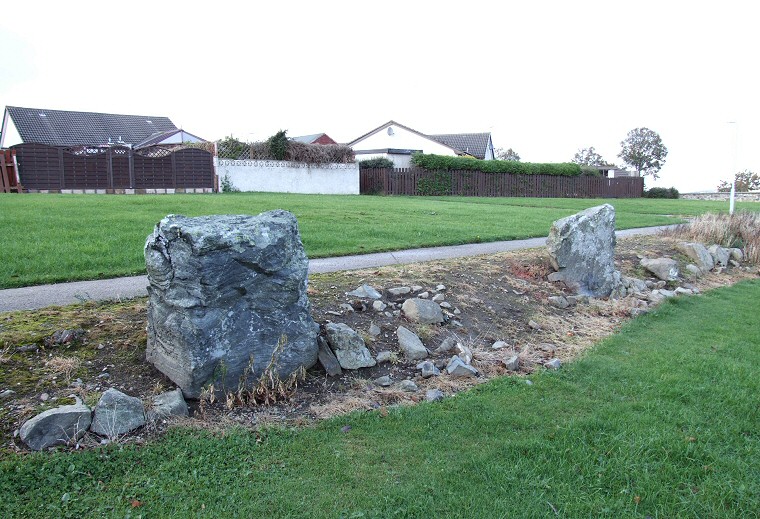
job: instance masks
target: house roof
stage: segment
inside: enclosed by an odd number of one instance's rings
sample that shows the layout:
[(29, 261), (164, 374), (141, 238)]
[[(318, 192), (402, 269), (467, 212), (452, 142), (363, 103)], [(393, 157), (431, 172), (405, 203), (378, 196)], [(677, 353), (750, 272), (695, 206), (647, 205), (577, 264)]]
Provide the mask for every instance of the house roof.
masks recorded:
[(290, 139), (296, 141), (301, 142), (307, 144), (311, 144), (324, 134), (325, 133), (318, 133), (316, 134), (306, 135), (304, 136), (290, 137)]
[(95, 145), (107, 144), (110, 140), (115, 143), (121, 138), (122, 142), (135, 145), (158, 133), (178, 130), (168, 117), (111, 114), (88, 112), (79, 112), (7, 106), (6, 109), (23, 141), (47, 144), (52, 146)]
[(447, 146), (461, 150), (468, 154), (480, 159), (485, 158), (490, 138), (490, 133), (459, 133), (457, 134), (445, 134), (429, 135), (429, 137)]
[(205, 141), (206, 140), (201, 138), (182, 129), (175, 129), (161, 132), (157, 132), (140, 142), (134, 144), (134, 148), (141, 148), (150, 146), (158, 144), (170, 137), (179, 133), (183, 133), (201, 141)]
[(477, 158), (484, 159), (490, 138), (490, 133), (468, 133), (450, 134), (428, 135), (391, 120), (350, 142), (346, 145), (351, 146), (391, 126), (396, 126), (418, 135), (424, 138), (432, 140), (449, 148), (459, 154), (466, 154), (471, 155)]

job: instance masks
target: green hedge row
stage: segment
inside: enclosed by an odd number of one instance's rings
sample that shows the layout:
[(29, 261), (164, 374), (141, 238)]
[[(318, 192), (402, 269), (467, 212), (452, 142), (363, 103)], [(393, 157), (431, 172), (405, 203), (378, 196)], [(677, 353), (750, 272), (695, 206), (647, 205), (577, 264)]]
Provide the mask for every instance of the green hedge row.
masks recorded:
[(570, 163), (531, 163), (514, 161), (492, 160), (482, 160), (471, 158), (417, 153), (412, 156), (412, 164), (423, 169), (435, 171), (466, 170), (474, 170), (489, 173), (504, 173), (530, 175), (581, 176), (581, 169), (578, 164)]
[(642, 196), (645, 198), (657, 198), (674, 199), (678, 199), (680, 195), (678, 190), (674, 187), (668, 188), (654, 187), (644, 191)]

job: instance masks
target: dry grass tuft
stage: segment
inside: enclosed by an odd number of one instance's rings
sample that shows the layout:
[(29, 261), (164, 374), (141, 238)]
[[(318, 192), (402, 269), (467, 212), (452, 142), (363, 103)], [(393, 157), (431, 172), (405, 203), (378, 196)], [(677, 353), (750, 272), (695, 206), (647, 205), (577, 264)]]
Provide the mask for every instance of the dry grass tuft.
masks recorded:
[(338, 397), (323, 404), (312, 404), (309, 412), (319, 419), (324, 419), (347, 414), (354, 411), (361, 410), (369, 410), (373, 408), (370, 401), (366, 396), (347, 395), (343, 397)]
[(67, 384), (70, 383), (72, 375), (81, 367), (82, 359), (75, 357), (70, 357), (56, 356), (47, 361), (44, 365), (55, 375), (64, 377)]
[(708, 245), (714, 243), (729, 248), (734, 247), (742, 249), (746, 261), (756, 264), (760, 263), (760, 212), (740, 211), (731, 216), (727, 214), (707, 213), (694, 218), (689, 224), (681, 225), (674, 229), (666, 231), (665, 235), (677, 238), (694, 240)]

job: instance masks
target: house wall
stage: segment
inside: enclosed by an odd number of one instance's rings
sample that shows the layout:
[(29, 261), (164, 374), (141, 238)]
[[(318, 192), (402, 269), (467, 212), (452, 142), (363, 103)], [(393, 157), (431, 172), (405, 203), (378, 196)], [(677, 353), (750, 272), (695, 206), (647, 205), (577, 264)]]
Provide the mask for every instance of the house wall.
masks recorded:
[(7, 110), (5, 110), (1, 128), (0, 129), (0, 148), (7, 148), (14, 145), (23, 143), (23, 141)]
[(369, 153), (365, 154), (361, 153), (355, 153), (355, 159), (357, 162), (370, 159), (379, 158), (386, 158), (394, 162), (394, 168), (408, 168), (412, 166), (411, 162), (412, 154), (377, 153)]
[(317, 139), (312, 143), (315, 144), (330, 145), (334, 145), (338, 143), (332, 139), (332, 138), (325, 134), (323, 134)]
[(393, 135), (388, 135), (388, 128), (385, 128), (361, 141), (351, 147), (355, 150), (398, 149), (404, 149), (423, 150), (423, 153), (456, 156), (456, 153), (450, 148), (432, 140), (421, 136), (395, 125), (390, 125), (393, 131)]
[(234, 187), (244, 192), (273, 192), (311, 194), (359, 194), (359, 164), (336, 164), (312, 165), (279, 161), (236, 160), (218, 159), (216, 170), (220, 183), (226, 176)]

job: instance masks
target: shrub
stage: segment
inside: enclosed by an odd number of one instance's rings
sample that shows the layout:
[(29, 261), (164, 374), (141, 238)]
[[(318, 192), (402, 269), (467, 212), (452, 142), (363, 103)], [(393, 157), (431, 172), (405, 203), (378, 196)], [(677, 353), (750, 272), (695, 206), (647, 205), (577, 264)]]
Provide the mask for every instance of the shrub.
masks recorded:
[(267, 140), (269, 151), (274, 160), (285, 160), (288, 149), (289, 142), (286, 134), (287, 130), (281, 130)]
[(654, 187), (644, 191), (642, 196), (646, 198), (674, 199), (679, 199), (679, 193), (677, 189), (673, 187), (667, 188)]
[(391, 169), (395, 166), (392, 160), (384, 157), (375, 157), (377, 158), (368, 159), (359, 161), (359, 165), (360, 169), (380, 169), (384, 168)]
[[(288, 140), (285, 131), (281, 131), (263, 142), (246, 143), (230, 137), (218, 142), (218, 158), (241, 160), (282, 160), (314, 164), (337, 163), (354, 163), (354, 153), (350, 147), (343, 145), (331, 145), (309, 144)], [(285, 147), (283, 152), (283, 137)]]
[(219, 158), (237, 160), (249, 158), (249, 145), (246, 143), (231, 136), (229, 136), (217, 142), (217, 153)]
[(569, 163), (530, 163), (514, 161), (494, 160), (489, 161), (465, 157), (458, 157), (417, 153), (412, 156), (412, 164), (423, 169), (437, 171), (464, 170), (482, 171), (488, 173), (502, 173), (532, 175), (578, 176), (582, 173), (579, 164)]
[(582, 165), (580, 166), (581, 170), (581, 175), (584, 176), (588, 176), (601, 177), (601, 173), (597, 167), (591, 166)]

